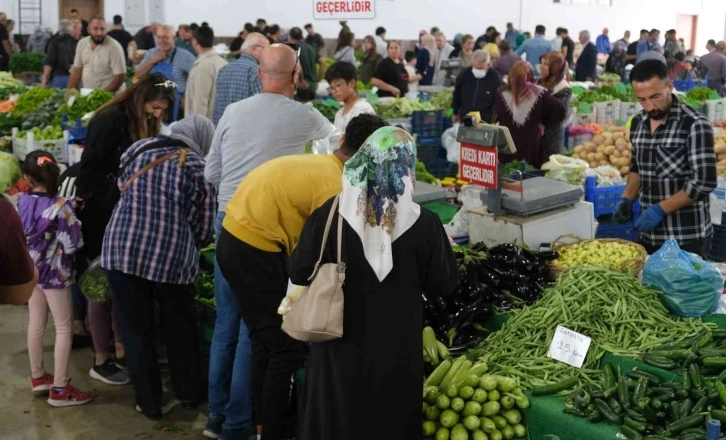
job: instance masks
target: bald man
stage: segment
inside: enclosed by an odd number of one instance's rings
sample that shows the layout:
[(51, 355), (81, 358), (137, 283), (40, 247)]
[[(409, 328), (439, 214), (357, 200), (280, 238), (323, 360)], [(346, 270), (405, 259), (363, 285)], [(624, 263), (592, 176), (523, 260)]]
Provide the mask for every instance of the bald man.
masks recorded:
[(270, 44), (268, 38), (256, 31), (248, 35), (240, 49), (241, 55), (239, 59), (222, 68), (219, 72), (217, 79), (217, 86), (213, 116), (213, 123), (218, 124), (226, 108), (231, 104), (242, 100), (259, 93), (262, 91), (262, 84), (258, 74), (259, 61), (263, 52)]
[[(270, 160), (278, 157), (304, 153), (306, 142), (330, 137), (335, 129), (329, 121), (310, 105), (304, 105), (292, 99), (301, 70), (294, 51), (286, 45), (276, 44), (264, 49), (254, 49), (266, 40), (248, 38), (244, 42), (258, 42), (247, 46), (247, 50), (259, 51), (260, 63), (258, 73), (262, 85), (260, 93), (229, 105), (219, 121), (205, 169), (205, 178), (218, 187), (219, 211), (217, 215), (216, 231), (219, 238), (227, 204), (249, 172)], [(267, 334), (264, 330), (274, 329), (281, 334), (279, 317), (275, 314), (278, 304), (268, 313), (261, 313), (257, 310), (240, 310), (235, 296), (215, 260), (215, 298), (217, 305), (217, 318), (211, 347), (209, 381), (209, 417), (206, 431), (212, 434), (222, 432), (221, 437), (227, 439), (248, 438), (243, 436), (250, 427), (251, 415), (250, 381), (261, 387), (267, 367), (253, 366), (250, 377), (250, 351), (253, 358), (264, 360), (265, 353), (269, 353), (268, 347), (257, 343), (251, 347), (250, 337)], [(287, 393), (290, 374), (285, 377), (276, 377), (283, 393)], [(255, 412), (259, 418), (263, 402), (256, 402), (259, 406)], [(222, 68), (228, 69), (239, 61)], [(278, 438), (272, 435), (268, 439)]]

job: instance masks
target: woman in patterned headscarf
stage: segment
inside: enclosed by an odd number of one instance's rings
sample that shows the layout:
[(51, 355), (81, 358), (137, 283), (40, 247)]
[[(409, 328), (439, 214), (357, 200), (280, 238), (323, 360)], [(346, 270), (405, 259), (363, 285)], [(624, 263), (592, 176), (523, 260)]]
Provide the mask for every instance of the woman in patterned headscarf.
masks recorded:
[[(376, 131), (345, 165), (337, 216), (343, 216), (342, 259), (347, 265), (344, 293), (344, 332), (342, 338), (328, 342), (311, 344), (307, 375), (308, 384), (304, 420), (298, 437), (302, 440), (362, 440), (367, 439), (420, 440), (422, 353), (421, 329), (423, 325), (421, 292), (436, 296), (450, 294), (457, 284), (457, 268), (449, 242), (438, 217), (415, 203), (412, 198), (415, 184), (415, 144), (410, 134), (396, 127), (385, 127)], [(306, 284), (318, 258), (326, 221), (335, 199), (331, 199), (313, 213), (305, 226), (298, 246), (290, 259), (290, 278), (294, 284)], [(336, 244), (335, 234), (331, 234), (325, 248), (323, 263), (334, 262)], [(382, 390), (396, 390), (393, 400)]]

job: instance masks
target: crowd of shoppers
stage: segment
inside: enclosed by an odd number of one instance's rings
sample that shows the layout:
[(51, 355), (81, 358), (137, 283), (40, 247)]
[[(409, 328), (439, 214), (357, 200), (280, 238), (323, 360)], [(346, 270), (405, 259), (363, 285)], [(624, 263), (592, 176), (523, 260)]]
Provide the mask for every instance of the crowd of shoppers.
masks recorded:
[[(359, 79), (377, 86), (379, 97), (417, 96), (417, 85), (447, 85), (446, 59), (461, 58), (464, 69), (454, 78), (453, 119), (459, 123), (469, 112), (479, 112), (483, 121), (508, 127), (519, 150), (502, 161), (522, 159), (537, 167), (562, 148), (564, 130), (570, 118), (570, 68), (579, 82), (597, 78), (598, 54), (609, 56), (605, 69), (623, 76), (626, 62), (672, 58), (675, 75), (689, 71), (685, 52), (674, 31), (667, 31), (664, 48), (657, 43), (659, 31), (646, 31), (639, 42), (629, 43), (629, 33), (612, 45), (606, 28), (593, 44), (587, 30), (578, 34), (582, 49), (578, 57), (567, 29), (557, 29), (555, 42), (547, 40), (544, 26), (536, 26), (534, 39), (509, 24), (503, 36), (492, 26), (476, 41), (472, 35), (458, 35), (452, 45), (438, 28), (420, 32), (416, 51), (403, 51), (400, 42), (387, 39), (384, 27), (362, 40), (363, 60), (357, 60), (355, 36), (343, 21), (334, 63), (328, 69), (323, 60), (324, 40), (310, 24), (285, 30), (262, 19), (246, 24), (230, 48), (238, 59), (228, 63), (214, 49), (215, 33), (207, 23), (171, 27), (158, 23), (141, 30), (140, 42), (131, 38), (119, 16), (108, 33), (102, 16), (85, 23), (77, 16), (59, 23), (59, 33), (48, 42), (43, 81), (47, 86), (104, 88), (117, 96), (93, 115), (80, 164), (68, 170), (78, 188), (69, 193), (52, 154), (34, 151), (25, 159), (24, 172), (33, 189), (19, 200), (20, 220), (12, 219), (0, 234), (0, 243), (16, 252), (11, 274), (0, 273), (0, 301), (29, 304), (28, 348), (33, 392), (48, 393), (51, 406), (87, 404), (93, 396), (70, 386), (67, 368), (78, 313), (70, 313), (69, 291), (81, 268), (97, 262), (106, 270), (112, 298), (108, 302), (88, 301), (88, 318), (94, 351), (93, 378), (112, 385), (134, 384), (136, 411), (153, 421), (162, 417), (162, 385), (155, 336), (158, 325), (153, 302), (158, 302), (174, 393), (185, 408), (195, 408), (205, 396), (193, 311), (193, 287), (197, 277), (199, 250), (216, 236), (215, 291), (217, 315), (210, 353), (207, 426), (204, 433), (208, 438), (277, 440), (297, 436), (303, 440), (364, 439), (381, 436), (380, 426), (386, 426), (386, 438), (415, 439), (420, 427), (420, 291), (450, 292), (458, 282), (452, 251), (437, 217), (412, 202), (415, 143), (406, 131), (388, 126), (356, 92)], [(277, 309), (289, 282), (306, 285), (324, 245), (322, 262), (334, 262), (336, 246), (343, 246), (349, 270), (344, 337), (334, 342), (307, 346), (283, 333)], [(308, 391), (301, 426), (290, 429), (286, 419), (291, 375), (308, 360)], [(709, 73), (709, 85), (722, 94), (726, 68), (725, 43), (712, 41), (702, 61)], [(313, 107), (299, 103), (314, 98), (320, 79), (326, 78), (333, 98), (343, 104), (332, 124)], [(56, 327), (54, 375), (44, 370), (41, 342), (49, 308)], [(304, 155), (306, 142), (326, 139), (342, 133), (331, 154)], [(125, 89), (126, 64), (135, 58), (135, 47), (148, 48), (136, 71), (134, 85)], [(395, 338), (360, 311), (376, 307), (388, 323), (395, 316)], [(342, 222), (342, 241), (321, 242), (327, 218)], [(377, 390), (392, 386), (401, 391), (399, 399), (369, 408)], [(382, 362), (380, 353), (395, 353), (402, 360), (394, 365)], [(357, 349), (363, 339), (377, 345), (376, 353)], [(162, 123), (176, 118), (169, 136), (161, 136)], [(380, 216), (373, 208), (389, 202), (390, 212)], [(346, 380), (353, 370), (368, 371), (355, 381)], [(0, 41), (7, 23), (7, 17), (0, 13)], [(9, 219), (7, 205), (0, 199), (0, 214)], [(364, 168), (374, 178), (360, 181)], [(65, 233), (48, 237), (49, 228)], [(380, 424), (364, 423), (373, 415)], [(32, 49), (44, 45), (39, 36)]]

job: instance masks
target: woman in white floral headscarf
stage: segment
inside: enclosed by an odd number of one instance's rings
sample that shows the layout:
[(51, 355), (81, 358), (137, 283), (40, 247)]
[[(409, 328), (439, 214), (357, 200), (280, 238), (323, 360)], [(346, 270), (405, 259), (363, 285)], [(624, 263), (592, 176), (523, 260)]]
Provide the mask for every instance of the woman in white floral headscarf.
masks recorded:
[[(441, 221), (433, 212), (421, 208), (412, 199), (415, 182), (415, 144), (410, 134), (399, 128), (385, 126), (371, 135), (355, 156), (346, 162), (337, 216), (343, 216), (342, 259), (347, 265), (344, 289), (344, 333), (342, 338), (329, 342), (311, 344), (307, 375), (308, 384), (304, 419), (299, 436), (301, 440), (361, 440), (373, 438), (387, 440), (420, 440), (422, 356), (421, 329), (423, 325), (421, 292), (437, 297), (454, 291), (458, 279), (456, 263)], [(318, 258), (326, 221), (335, 199), (331, 199), (312, 214), (306, 224), (297, 248), (290, 258), (290, 277), (294, 284), (306, 284)], [(331, 234), (324, 252), (323, 263), (334, 262), (336, 245), (336, 234)], [(394, 399), (384, 390), (396, 389)]]

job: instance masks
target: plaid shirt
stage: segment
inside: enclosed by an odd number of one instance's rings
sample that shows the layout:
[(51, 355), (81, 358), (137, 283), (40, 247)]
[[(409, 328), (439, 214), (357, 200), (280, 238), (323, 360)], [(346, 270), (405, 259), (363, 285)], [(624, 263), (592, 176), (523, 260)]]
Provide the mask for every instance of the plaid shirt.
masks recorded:
[(681, 244), (700, 240), (712, 235), (713, 231), (709, 209), (709, 195), (717, 186), (716, 160), (714, 152), (714, 136), (712, 127), (708, 120), (694, 108), (680, 102), (673, 95), (673, 103), (665, 120), (651, 136), (650, 120), (644, 112), (637, 114), (633, 119), (631, 127), (631, 139), (633, 147), (631, 166), (631, 172), (639, 173), (641, 179), (640, 198), (643, 209), (659, 203), (682, 190), (694, 201), (693, 205), (685, 207), (666, 216), (663, 222), (653, 231), (640, 234), (640, 238), (644, 243), (654, 246), (660, 246), (668, 239), (673, 238)]
[[(199, 249), (211, 239), (216, 215), (216, 192), (214, 186), (204, 180), (204, 161), (197, 153), (187, 152), (184, 166), (179, 167), (179, 155), (148, 170), (132, 182), (115, 207), (104, 237), (101, 266), (106, 269), (119, 271), (157, 282), (176, 284), (193, 284), (197, 276), (199, 260)], [(143, 153), (129, 164), (130, 155), (142, 147), (160, 138), (149, 138), (137, 142), (123, 154), (120, 164), (122, 172), (117, 184), (121, 188), (138, 171), (151, 162), (177, 149), (173, 147), (156, 148)]]
[(217, 79), (217, 85), (213, 115), (213, 121), (216, 126), (228, 105), (242, 100), (262, 92), (262, 84), (258, 74), (259, 63), (255, 58), (248, 54), (243, 54), (240, 58), (224, 67), (219, 71)]
[[(180, 94), (185, 94), (189, 73), (194, 65), (195, 57), (189, 51), (175, 47), (164, 61), (172, 64), (173, 80), (176, 84)], [(158, 51), (157, 47), (146, 52), (139, 66), (146, 64)]]

